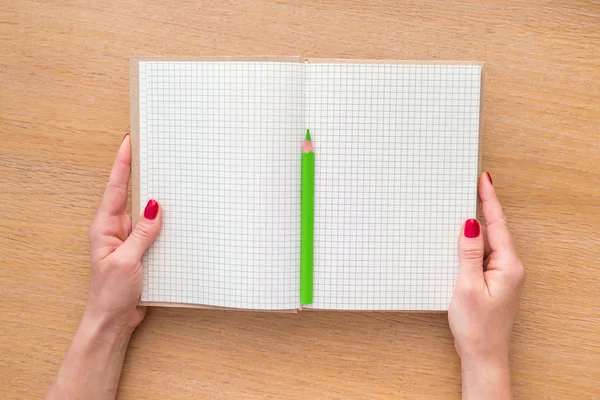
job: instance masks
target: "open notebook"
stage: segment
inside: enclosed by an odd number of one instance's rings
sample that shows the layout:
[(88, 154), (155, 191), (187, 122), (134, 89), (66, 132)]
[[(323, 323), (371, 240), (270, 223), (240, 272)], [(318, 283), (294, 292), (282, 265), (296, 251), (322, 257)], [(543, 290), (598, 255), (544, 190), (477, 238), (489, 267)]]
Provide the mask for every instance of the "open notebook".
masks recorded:
[[(164, 209), (164, 224), (159, 238), (143, 257), (144, 273), (141, 303), (155, 305), (219, 307), (268, 310), (321, 309), (360, 310), (447, 310), (457, 274), (457, 238), (463, 221), (476, 215), (482, 65), (477, 63), (332, 60), (263, 57), (248, 59), (205, 59), (131, 58), (134, 217), (139, 215), (149, 198), (156, 199)], [(313, 304), (300, 304), (301, 148), (306, 129), (310, 129), (315, 149), (314, 283)]]

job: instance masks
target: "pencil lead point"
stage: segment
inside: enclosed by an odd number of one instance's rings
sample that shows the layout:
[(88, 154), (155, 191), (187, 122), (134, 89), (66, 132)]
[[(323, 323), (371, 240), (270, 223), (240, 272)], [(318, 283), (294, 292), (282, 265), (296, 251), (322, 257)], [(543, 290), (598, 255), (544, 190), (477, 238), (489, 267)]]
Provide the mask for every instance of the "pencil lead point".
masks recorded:
[(306, 136), (305, 140), (310, 141), (311, 141), (310, 131), (308, 128), (306, 131)]

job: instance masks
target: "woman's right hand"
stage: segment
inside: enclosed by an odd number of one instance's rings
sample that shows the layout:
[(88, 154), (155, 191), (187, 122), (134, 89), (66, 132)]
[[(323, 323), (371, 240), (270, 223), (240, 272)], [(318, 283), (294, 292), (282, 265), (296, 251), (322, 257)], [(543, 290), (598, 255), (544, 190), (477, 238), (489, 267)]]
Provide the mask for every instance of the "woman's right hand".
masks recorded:
[(454, 337), (456, 350), (461, 360), (463, 387), (463, 398), (492, 399), (500, 399), (511, 398), (508, 358), (511, 333), (525, 279), (525, 270), (516, 252), (515, 246), (489, 174), (483, 173), (479, 181), (479, 195), (487, 228), (482, 229), (478, 221), (474, 219), (467, 220), (464, 224), (458, 240), (459, 258), (459, 271), (454, 293), (448, 312), (449, 324)]

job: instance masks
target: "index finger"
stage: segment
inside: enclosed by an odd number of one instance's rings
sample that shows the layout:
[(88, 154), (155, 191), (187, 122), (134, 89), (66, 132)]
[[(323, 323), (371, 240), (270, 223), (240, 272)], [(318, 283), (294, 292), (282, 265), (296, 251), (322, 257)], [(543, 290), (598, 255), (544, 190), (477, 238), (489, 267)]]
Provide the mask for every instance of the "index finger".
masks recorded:
[(479, 196), (481, 200), (482, 211), (486, 222), (486, 232), (489, 245), (491, 252), (498, 253), (498, 257), (514, 259), (518, 258), (513, 238), (508, 228), (502, 207), (496, 194), (495, 189), (487, 173), (481, 175), (479, 183)]
[(113, 164), (108, 183), (105, 190), (104, 195), (99, 208), (99, 212), (105, 213), (109, 215), (119, 215), (125, 213), (127, 204), (128, 190), (128, 185), (130, 177), (131, 165), (131, 147), (129, 133), (124, 138), (120, 146)]

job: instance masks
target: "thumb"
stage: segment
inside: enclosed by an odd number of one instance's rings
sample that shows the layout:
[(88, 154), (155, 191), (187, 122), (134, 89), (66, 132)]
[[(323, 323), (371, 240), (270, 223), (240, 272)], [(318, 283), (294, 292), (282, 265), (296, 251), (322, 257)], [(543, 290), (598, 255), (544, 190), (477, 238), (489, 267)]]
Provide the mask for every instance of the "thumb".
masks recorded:
[(465, 221), (459, 238), (458, 245), (459, 266), (458, 277), (459, 281), (465, 282), (464, 280), (475, 282), (479, 281), (483, 282), (483, 272), (484, 244), (483, 235), (481, 235), (481, 227), (479, 223), (476, 219), (469, 219)]
[(162, 227), (162, 211), (157, 201), (150, 199), (147, 204), (142, 215), (129, 236), (117, 251), (120, 253), (119, 257), (132, 263), (136, 263), (140, 261), (144, 253), (156, 239)]

